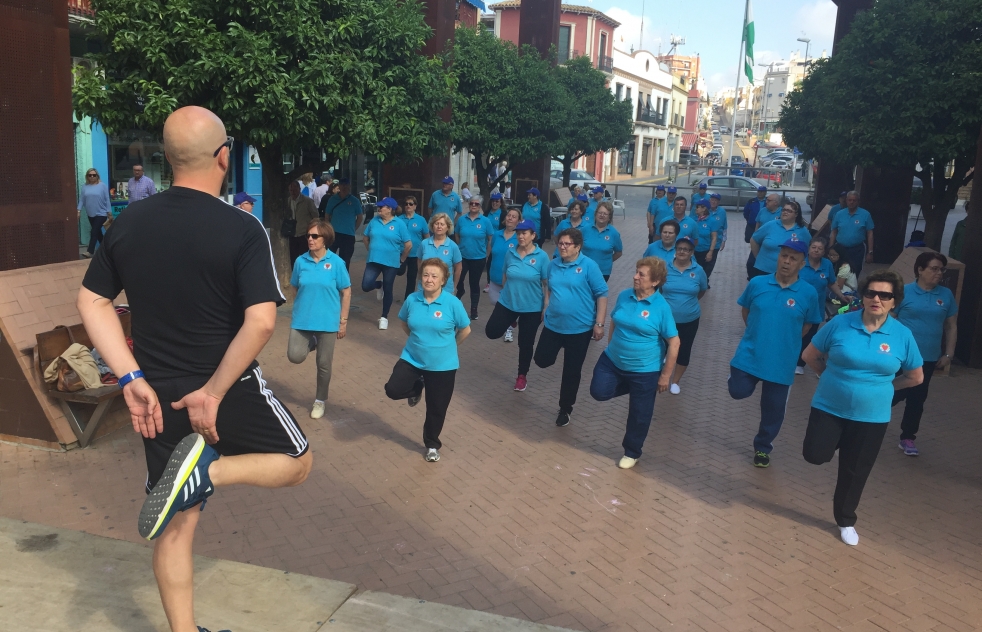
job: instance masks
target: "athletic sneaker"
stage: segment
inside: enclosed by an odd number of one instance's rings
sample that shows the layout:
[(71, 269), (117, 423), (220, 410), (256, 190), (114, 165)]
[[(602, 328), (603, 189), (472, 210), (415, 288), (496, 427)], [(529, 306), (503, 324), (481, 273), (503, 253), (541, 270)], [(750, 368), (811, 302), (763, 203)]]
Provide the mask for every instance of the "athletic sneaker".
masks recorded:
[(571, 416), (570, 413), (567, 413), (560, 410), (558, 414), (555, 422), (557, 426), (562, 427), (568, 426), (571, 420)]
[(382, 301), (384, 297), (384, 290), (381, 288), (377, 288), (376, 291), (376, 297), (377, 301)]
[(669, 390), (671, 394), (676, 395), (680, 394), (680, 386), (676, 383), (674, 383), (670, 385), (670, 389)]
[(859, 541), (859, 537), (854, 527), (840, 527), (840, 537), (845, 544), (852, 546), (858, 545)]
[(804, 372), (804, 367), (798, 366), (796, 366), (795, 371), (795, 375), (804, 375), (805, 371)]
[(315, 401), (312, 408), (310, 415), (311, 419), (318, 419), (323, 417), (325, 412), (325, 403), (321, 401)]
[(621, 469), (629, 469), (634, 467), (638, 460), (639, 459), (632, 458), (625, 455), (620, 460), (618, 463), (618, 467)]
[(475, 310), (471, 312), (470, 316), (470, 320), (474, 321), (478, 320), (479, 316), (477, 311)]
[(381, 317), (378, 321), (378, 329), (381, 330), (387, 330), (388, 326), (388, 319), (384, 317)]
[(427, 450), (424, 458), (428, 462), (436, 462), (440, 460), (440, 455), (437, 449), (431, 448)]
[(512, 327), (509, 327), (506, 331), (504, 337), (504, 342), (508, 343), (513, 342), (513, 331)]
[[(422, 397), (422, 389), (419, 394), (408, 398), (407, 402), (410, 407), (414, 407), (418, 404)], [(420, 378), (420, 381), (423, 381), (422, 375)]]
[[(197, 626), (198, 632), (210, 632), (209, 630), (200, 626)], [(232, 632), (229, 630), (220, 630), (222, 631), (217, 631), (220, 632)]]
[(903, 450), (905, 455), (910, 456), (918, 456), (919, 452), (913, 440), (907, 439), (901, 439), (899, 444), (899, 448)]
[(767, 468), (770, 463), (770, 459), (769, 454), (761, 451), (756, 451), (754, 456), (753, 463), (755, 467), (762, 468)]
[(220, 457), (211, 446), (207, 445), (202, 435), (193, 433), (185, 437), (174, 449), (162, 475), (152, 490), (146, 497), (139, 517), (138, 528), (140, 535), (148, 540), (153, 540), (161, 535), (169, 522), (177, 512), (187, 510), (200, 502), (203, 511), (205, 500), (215, 492), (208, 474), (209, 465)]
[(514, 388), (515, 391), (524, 392), (527, 387), (527, 378), (523, 375), (519, 375), (516, 380)]
[(483, 290), (483, 293), (489, 293), (490, 284), (486, 284)]

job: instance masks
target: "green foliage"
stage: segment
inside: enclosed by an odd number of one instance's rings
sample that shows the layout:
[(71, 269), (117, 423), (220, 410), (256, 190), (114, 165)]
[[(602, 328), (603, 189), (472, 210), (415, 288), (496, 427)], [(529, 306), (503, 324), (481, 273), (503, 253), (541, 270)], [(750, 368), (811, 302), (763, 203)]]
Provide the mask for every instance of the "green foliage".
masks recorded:
[(241, 141), (286, 153), (319, 146), (330, 156), (343, 156), (356, 148), (369, 153), (410, 157), (440, 150), (445, 126), (437, 115), (447, 104), (454, 82), (440, 61), (419, 54), (431, 31), (424, 23), (421, 5), (414, 0), (92, 0), (96, 12), (95, 27), (104, 42), (104, 53), (92, 56), (98, 64), (97, 70), (79, 69), (74, 91), (76, 112), (97, 118), (109, 132), (131, 128), (159, 130), (170, 111), (186, 104), (205, 106), (222, 118), (231, 134)]
[(583, 156), (621, 146), (629, 141), (633, 135), (633, 107), (631, 101), (618, 101), (607, 85), (607, 76), (593, 67), (588, 57), (577, 57), (554, 69), (554, 74), (561, 89), (564, 108), (560, 138), (553, 144), (552, 155), (561, 157), (563, 165), (563, 185), (568, 187), (572, 162)]

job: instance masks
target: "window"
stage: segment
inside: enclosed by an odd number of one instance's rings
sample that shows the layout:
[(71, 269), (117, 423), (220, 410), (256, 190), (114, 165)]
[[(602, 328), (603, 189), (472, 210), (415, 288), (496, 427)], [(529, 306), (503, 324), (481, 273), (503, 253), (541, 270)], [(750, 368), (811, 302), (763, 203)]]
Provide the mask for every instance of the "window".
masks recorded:
[(626, 100), (630, 100), (632, 97), (632, 89), (630, 86), (626, 87)]
[(779, 97), (784, 97), (785, 95), (785, 93), (783, 92), (779, 93), (778, 94)]
[(599, 46), (598, 57), (607, 55), (607, 33), (600, 33), (600, 42)]
[(623, 97), (623, 90), (624, 86), (620, 83), (616, 83), (615, 90), (615, 97), (617, 101), (621, 101)]
[(568, 25), (560, 25), (559, 31), (558, 54), (558, 62), (563, 63), (570, 59), (571, 29), (572, 27)]

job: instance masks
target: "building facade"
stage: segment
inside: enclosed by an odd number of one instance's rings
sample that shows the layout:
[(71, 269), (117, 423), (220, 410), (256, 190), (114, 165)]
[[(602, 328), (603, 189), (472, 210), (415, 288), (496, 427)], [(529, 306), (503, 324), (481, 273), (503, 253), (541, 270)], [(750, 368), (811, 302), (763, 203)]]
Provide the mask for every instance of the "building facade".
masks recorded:
[(603, 163), (603, 173), (596, 176), (604, 182), (665, 174), (665, 165), (670, 159), (668, 144), (669, 135), (667, 122), (672, 98), (672, 78), (666, 66), (658, 61), (657, 57), (648, 51), (640, 50), (628, 53), (615, 48), (613, 52), (613, 76), (611, 80), (611, 89), (617, 99), (632, 102), (634, 114), (634, 134), (633, 139), (608, 156)]
[(668, 71), (673, 75), (689, 81), (690, 85), (701, 77), (700, 70), (700, 59), (699, 55), (693, 56), (687, 56), (675, 54), (669, 55), (661, 55), (657, 58), (668, 67)]

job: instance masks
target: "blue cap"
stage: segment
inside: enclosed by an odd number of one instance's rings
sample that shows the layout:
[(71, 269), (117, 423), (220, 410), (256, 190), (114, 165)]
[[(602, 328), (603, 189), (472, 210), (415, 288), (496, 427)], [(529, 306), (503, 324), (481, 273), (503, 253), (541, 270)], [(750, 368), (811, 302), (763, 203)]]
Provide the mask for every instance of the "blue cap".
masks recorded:
[(601, 186), (596, 186), (591, 189), (591, 193), (595, 194), (598, 193), (603, 193), (604, 191), (603, 187)]
[(389, 197), (385, 197), (376, 203), (376, 207), (381, 207), (385, 206), (391, 208), (389, 209), (395, 210), (398, 206), (398, 204), (394, 198)]
[(518, 231), (526, 230), (530, 231), (535, 232), (535, 224), (530, 220), (523, 220), (517, 224), (515, 230)]
[(575, 198), (579, 201), (584, 202), (588, 202), (589, 200), (588, 196), (585, 193), (581, 193)]
[(339, 184), (343, 185), (350, 184), (350, 182), (349, 178), (344, 177), (339, 180)]
[(783, 243), (781, 247), (784, 248), (789, 248), (801, 253), (807, 253), (808, 249), (809, 249), (808, 244), (804, 241), (796, 239), (789, 239)]
[(696, 202), (696, 206), (703, 206), (708, 208), (710, 205), (708, 201), (708, 200), (704, 199), (701, 199)]
[(667, 188), (663, 185), (657, 185), (656, 187), (656, 191), (665, 191), (666, 189)]
[(846, 191), (842, 191), (839, 195), (839, 197), (846, 197), (848, 192)]
[(667, 192), (672, 193), (677, 193), (677, 188), (674, 186), (670, 186), (667, 188)]
[(676, 246), (681, 242), (685, 242), (689, 244), (694, 250), (695, 248), (695, 243), (690, 237), (686, 236), (683, 236), (676, 240)]
[(758, 186), (757, 191), (760, 192), (765, 192), (767, 191), (767, 187), (762, 185), (760, 186)]
[(443, 178), (442, 183), (443, 184), (454, 184), (454, 180), (451, 176), (447, 176)]
[(527, 194), (532, 194), (539, 198), (540, 194), (539, 190), (535, 187), (532, 187), (526, 191)]
[(245, 202), (255, 203), (256, 199), (244, 192), (236, 193), (233, 199), (233, 205), (238, 206)]
[(491, 193), (490, 198), (492, 200), (501, 200), (503, 197), (501, 193), (499, 192), (495, 192)]
[(718, 193), (717, 193), (710, 194), (709, 198), (714, 199), (721, 200), (721, 195)]
[(706, 189), (708, 185), (704, 182), (703, 182), (699, 184), (698, 188), (701, 189)]

